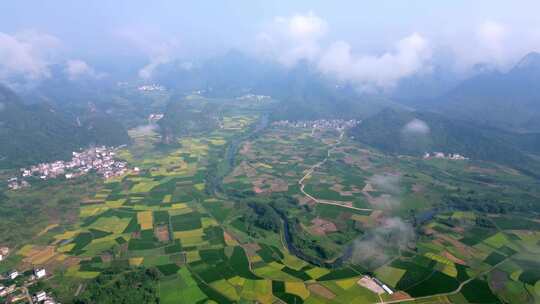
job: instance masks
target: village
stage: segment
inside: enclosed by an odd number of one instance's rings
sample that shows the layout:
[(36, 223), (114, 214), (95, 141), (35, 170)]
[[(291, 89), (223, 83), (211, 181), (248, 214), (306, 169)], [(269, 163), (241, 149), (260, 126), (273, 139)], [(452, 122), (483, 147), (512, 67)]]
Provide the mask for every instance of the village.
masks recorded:
[[(69, 161), (56, 161), (48, 163), (42, 163), (33, 166), (27, 169), (23, 168), (20, 169), (21, 177), (13, 177), (8, 180), (8, 185), (9, 189), (14, 190), (25, 188), (31, 186), (27, 179), (36, 178), (43, 180), (52, 179), (62, 177), (66, 179), (71, 179), (94, 172), (106, 179), (124, 174), (129, 170), (126, 162), (115, 159), (116, 152), (116, 148), (103, 146), (99, 147), (93, 147), (80, 152), (72, 152), (72, 159)], [(134, 171), (138, 171), (138, 168), (134, 168)]]
[(423, 159), (438, 159), (457, 160), (468, 160), (469, 158), (457, 153), (450, 153), (446, 154), (442, 152), (434, 152), (432, 153), (426, 152), (423, 157)]
[(285, 120), (277, 121), (272, 124), (275, 126), (282, 126), (296, 128), (303, 128), (326, 129), (334, 129), (340, 131), (354, 127), (361, 122), (357, 120), (331, 119), (318, 119), (320, 120), (300, 121), (291, 121)]
[(43, 268), (37, 268), (20, 274), (16, 269), (0, 276), (0, 302), (5, 303), (28, 303), (32, 304), (36, 303), (45, 304), (53, 304), (58, 303), (51, 294), (39, 289), (39, 287), (35, 286), (38, 281), (46, 279), (48, 275), (47, 271)]
[(265, 95), (247, 94), (246, 95), (240, 96), (235, 99), (240, 100), (251, 100), (255, 101), (262, 102), (266, 100), (270, 100), (272, 98), (269, 96)]
[(165, 87), (162, 86), (157, 84), (152, 84), (148, 85), (143, 85), (138, 87), (137, 89), (140, 91), (148, 91), (146, 92), (153, 91), (165, 91)]

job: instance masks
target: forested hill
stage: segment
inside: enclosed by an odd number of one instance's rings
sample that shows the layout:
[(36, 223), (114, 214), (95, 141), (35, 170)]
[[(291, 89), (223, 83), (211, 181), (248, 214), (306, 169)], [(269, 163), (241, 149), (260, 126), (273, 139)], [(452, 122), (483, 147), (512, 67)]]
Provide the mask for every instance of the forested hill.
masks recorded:
[[(359, 125), (351, 130), (349, 134), (359, 141), (384, 151), (396, 154), (415, 155), (419, 156), (426, 152), (458, 153), (476, 160), (492, 161), (513, 166), (517, 168), (533, 171), (537, 164), (529, 154), (539, 152), (539, 134), (516, 134), (463, 121), (450, 119), (431, 112), (410, 112), (387, 109), (365, 120)], [(426, 124), (429, 130), (425, 129)]]
[(103, 114), (97, 113), (87, 113), (83, 116), (75, 117), (68, 115), (49, 105), (43, 103), (27, 105), (20, 100), (17, 95), (7, 88), (0, 85), (0, 168), (18, 167), (39, 162), (70, 158), (72, 152), (92, 144), (117, 145), (128, 143), (129, 137), (124, 127)]

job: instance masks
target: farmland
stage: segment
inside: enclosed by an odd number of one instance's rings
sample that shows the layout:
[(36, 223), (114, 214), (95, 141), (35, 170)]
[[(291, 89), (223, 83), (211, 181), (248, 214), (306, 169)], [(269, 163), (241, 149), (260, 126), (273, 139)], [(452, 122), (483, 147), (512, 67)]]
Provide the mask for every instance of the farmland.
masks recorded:
[[(396, 303), (400, 302), (429, 303), (451, 302), (466, 303), (533, 303), (540, 299), (539, 286), (540, 223), (536, 215), (522, 213), (518, 207), (527, 205), (540, 197), (538, 181), (503, 166), (480, 162), (458, 162), (390, 156), (351, 140), (342, 132), (271, 125), (262, 130), (252, 131), (262, 116), (253, 106), (244, 106), (218, 112), (218, 126), (177, 137), (173, 144), (163, 147), (157, 132), (140, 128), (129, 131), (134, 143), (119, 152), (119, 157), (140, 170), (102, 182), (89, 177), (79, 183), (64, 181), (80, 192), (70, 193), (70, 202), (51, 201), (52, 205), (68, 203), (70, 220), (44, 224), (27, 233), (30, 237), (12, 244), (17, 249), (2, 266), (4, 272), (13, 266), (26, 271), (34, 265), (42, 266), (56, 274), (46, 281), (47, 288), (66, 302), (91, 298), (90, 290), (98, 290), (97, 282), (104, 282), (104, 289), (115, 279), (114, 269), (129, 281), (122, 288), (130, 288), (131, 280), (146, 280), (148, 293), (139, 295), (150, 301), (159, 297), (160, 303), (224, 303), (247, 302), (272, 303)], [(359, 282), (366, 275), (373, 276), (397, 292), (391, 294), (375, 292)], [(51, 195), (64, 195), (59, 184), (45, 185), (41, 188), (12, 196), (10, 202), (56, 189)], [(225, 158), (232, 142), (240, 142), (231, 163)], [(75, 295), (80, 285), (83, 293)]]

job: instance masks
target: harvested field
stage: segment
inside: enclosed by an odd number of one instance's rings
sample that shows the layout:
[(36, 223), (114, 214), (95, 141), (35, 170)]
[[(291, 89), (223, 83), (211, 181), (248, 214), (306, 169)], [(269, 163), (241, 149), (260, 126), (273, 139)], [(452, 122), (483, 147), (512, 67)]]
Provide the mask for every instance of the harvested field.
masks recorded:
[(154, 231), (154, 233), (157, 239), (161, 242), (168, 242), (170, 239), (168, 226), (163, 225), (157, 226)]
[(152, 229), (153, 225), (153, 222), (152, 211), (145, 211), (141, 212), (138, 212), (137, 215), (138, 222), (140, 225), (142, 230)]
[(336, 296), (332, 291), (320, 284), (309, 284), (308, 287), (309, 291), (317, 295), (329, 300), (334, 299)]
[(360, 280), (357, 281), (357, 284), (379, 295), (385, 293), (385, 292), (372, 278), (367, 276), (363, 276)]
[(44, 264), (49, 260), (53, 258), (57, 253), (55, 251), (55, 247), (53, 246), (33, 246), (31, 250), (25, 254), (25, 259), (24, 257), (23, 262), (28, 263), (34, 265), (39, 265)]
[(449, 252), (448, 251), (444, 251), (441, 255), (448, 259), (457, 264), (466, 265), (466, 262), (461, 259), (458, 258), (453, 255)]
[(333, 222), (317, 217), (311, 221), (312, 225), (308, 229), (315, 235), (325, 235), (328, 233), (334, 232), (338, 231), (337, 227)]

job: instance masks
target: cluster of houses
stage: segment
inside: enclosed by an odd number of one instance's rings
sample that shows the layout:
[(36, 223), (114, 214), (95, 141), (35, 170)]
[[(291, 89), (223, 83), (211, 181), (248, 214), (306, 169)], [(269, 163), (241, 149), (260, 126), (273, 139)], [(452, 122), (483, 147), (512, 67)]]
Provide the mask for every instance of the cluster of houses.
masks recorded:
[(241, 96), (240, 96), (235, 99), (240, 100), (250, 100), (260, 102), (261, 102), (272, 99), (270, 98), (272, 97), (265, 95), (248, 94)]
[(143, 85), (138, 87), (137, 89), (140, 91), (164, 91), (165, 89), (166, 88), (162, 86), (157, 84), (152, 84), (148, 85)]
[(44, 180), (62, 177), (69, 179), (75, 178), (89, 173), (90, 172), (95, 172), (106, 179), (125, 174), (128, 170), (127, 163), (119, 160), (115, 159), (115, 148), (102, 146), (90, 148), (81, 152), (73, 152), (71, 161), (56, 161), (48, 163), (42, 163), (33, 166), (27, 169), (25, 168), (20, 169), (23, 178), (16, 177), (8, 179), (8, 187), (12, 190), (16, 190), (31, 185), (23, 179), (34, 177)]
[[(0, 276), (0, 302), (5, 303), (13, 303), (25, 301), (30, 303), (51, 304), (57, 303), (54, 297), (44, 291), (37, 292), (31, 297), (28, 292), (28, 287), (47, 276), (47, 271), (43, 268), (35, 268), (33, 271), (21, 274), (17, 270), (13, 270), (3, 276)], [(5, 282), (9, 286), (3, 286)]]
[(304, 121), (290, 121), (286, 120), (278, 121), (274, 122), (273, 125), (278, 126), (290, 127), (295, 128), (303, 128), (326, 129), (334, 129), (339, 131), (350, 128), (354, 127), (361, 122), (357, 120), (331, 119), (318, 119), (320, 120)]
[[(8, 178), (8, 188), (12, 190), (16, 190), (28, 187), (30, 186), (30, 183), (22, 179), (19, 179), (18, 177)], [(1, 257), (0, 259), (1, 261)]]
[(442, 152), (434, 152), (432, 153), (426, 152), (423, 157), (425, 159), (433, 159), (431, 158), (439, 159), (458, 160), (467, 160), (470, 159), (457, 153), (452, 153), (446, 154)]

